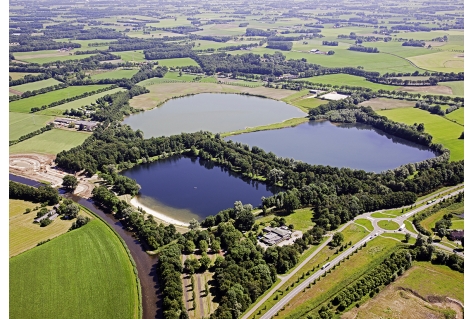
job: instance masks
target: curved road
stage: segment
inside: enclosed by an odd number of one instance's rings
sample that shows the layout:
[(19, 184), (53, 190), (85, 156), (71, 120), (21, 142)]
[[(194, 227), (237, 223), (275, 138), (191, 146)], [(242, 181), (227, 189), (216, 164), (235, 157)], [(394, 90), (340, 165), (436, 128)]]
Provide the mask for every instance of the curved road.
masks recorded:
[[(343, 252), (330, 262), (330, 265), (325, 269), (320, 269), (296, 287), (265, 313), (260, 319), (270, 319), (282, 308), (290, 302), (296, 295), (302, 291), (312, 282), (318, 278), (340, 261), (341, 261), (365, 243), (384, 232), (398, 232), (396, 231), (388, 231), (381, 228), (376, 223), (381, 220), (391, 220), (401, 225), (411, 216), (429, 207), (434, 205), (443, 199), (451, 197), (465, 190), (462, 187), (461, 189), (451, 192), (435, 200), (431, 203), (422, 205), (403, 215), (392, 218), (374, 218), (369, 216), (375, 212), (370, 212), (359, 215), (354, 220), (363, 218), (371, 221), (374, 228), (372, 232), (354, 245)], [(280, 276), (281, 282), (271, 290), (240, 319), (249, 319), (258, 309), (266, 301), (287, 281), (315, 256), (323, 248), (331, 241), (333, 235), (330, 235), (328, 240), (324, 243), (314, 252), (303, 261), (301, 262), (299, 266), (289, 274), (284, 276)], [(445, 193), (450, 190), (444, 190), (443, 192), (439, 192), (416, 203), (424, 202), (436, 197), (441, 193)], [(437, 243), (433, 243), (438, 247), (453, 252), (453, 249)], [(351, 220), (336, 231), (341, 231), (353, 222)], [(401, 232), (407, 232), (416, 237), (417, 235), (410, 232), (404, 228)], [(399, 207), (402, 208), (408, 208), (411, 206)], [(384, 212), (382, 210), (376, 212)], [(459, 185), (452, 188), (457, 188)]]

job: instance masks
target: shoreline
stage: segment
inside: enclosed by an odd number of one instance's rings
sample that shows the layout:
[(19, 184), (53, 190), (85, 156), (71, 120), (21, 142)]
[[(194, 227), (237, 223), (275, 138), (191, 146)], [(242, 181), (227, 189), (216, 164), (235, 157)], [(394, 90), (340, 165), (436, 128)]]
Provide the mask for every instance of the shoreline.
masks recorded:
[(183, 227), (187, 227), (190, 225), (189, 224), (172, 218), (152, 209), (144, 205), (138, 201), (136, 197), (134, 197), (130, 200), (130, 204), (136, 208), (141, 207), (145, 213), (152, 215), (158, 219), (163, 221), (167, 223)]

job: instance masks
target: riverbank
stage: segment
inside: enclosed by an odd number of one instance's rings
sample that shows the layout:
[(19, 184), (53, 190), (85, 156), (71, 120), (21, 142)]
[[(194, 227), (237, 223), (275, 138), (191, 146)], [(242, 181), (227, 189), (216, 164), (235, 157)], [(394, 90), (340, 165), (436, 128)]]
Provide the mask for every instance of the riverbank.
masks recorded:
[(172, 218), (148, 207), (139, 202), (136, 197), (135, 197), (130, 200), (130, 204), (136, 208), (140, 207), (146, 213), (152, 215), (158, 219), (169, 224), (172, 224), (183, 227), (187, 227), (190, 225), (189, 224)]

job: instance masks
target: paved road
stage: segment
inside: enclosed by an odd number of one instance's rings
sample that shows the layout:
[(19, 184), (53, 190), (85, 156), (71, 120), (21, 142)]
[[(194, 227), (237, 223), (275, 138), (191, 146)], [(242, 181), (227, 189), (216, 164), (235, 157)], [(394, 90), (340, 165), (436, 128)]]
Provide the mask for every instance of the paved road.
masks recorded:
[[(325, 271), (341, 261), (366, 242), (385, 232), (401, 233), (398, 231), (388, 231), (383, 229), (378, 226), (377, 222), (381, 220), (390, 220), (394, 221), (400, 225), (404, 225), (404, 221), (415, 214), (429, 207), (434, 205), (443, 199), (451, 197), (465, 190), (462, 188), (437, 199), (431, 203), (420, 206), (400, 216), (393, 218), (374, 218), (369, 216), (375, 212), (370, 212), (359, 215), (354, 220), (364, 218), (370, 220), (374, 228), (372, 232), (354, 245), (354, 246), (348, 249), (331, 261), (329, 266), (324, 270), (320, 269), (296, 287), (263, 315), (260, 319), (269, 319), (274, 315), (293, 298), (312, 282), (325, 273)], [(269, 298), (290, 278), (316, 255), (324, 247), (329, 243), (332, 238), (332, 234), (329, 239), (307, 258), (293, 271), (289, 274), (283, 277), (281, 282), (265, 295), (266, 296), (241, 318), (242, 319), (247, 319), (258, 310), (259, 307)], [(453, 252), (453, 249), (438, 243), (433, 243), (434, 245)], [(424, 202), (436, 197), (440, 194), (438, 193), (416, 203)], [(337, 231), (341, 231), (353, 222), (348, 222)], [(403, 227), (403, 232), (407, 232), (417, 238), (417, 234), (411, 233)], [(408, 208), (411, 206), (406, 206), (402, 208)], [(450, 190), (446, 190), (442, 192), (445, 192)]]

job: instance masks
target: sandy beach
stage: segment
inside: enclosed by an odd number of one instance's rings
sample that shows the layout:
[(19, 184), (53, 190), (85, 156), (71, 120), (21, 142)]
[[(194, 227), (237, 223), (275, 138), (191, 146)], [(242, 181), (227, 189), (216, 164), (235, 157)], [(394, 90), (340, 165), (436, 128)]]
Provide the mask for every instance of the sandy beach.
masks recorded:
[(154, 210), (140, 203), (135, 197), (130, 200), (131, 205), (138, 208), (138, 207), (142, 208), (145, 212), (154, 216), (158, 219), (170, 224), (178, 225), (179, 226), (187, 227), (190, 225), (189, 224), (172, 218)]

